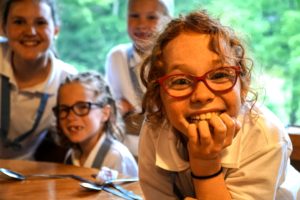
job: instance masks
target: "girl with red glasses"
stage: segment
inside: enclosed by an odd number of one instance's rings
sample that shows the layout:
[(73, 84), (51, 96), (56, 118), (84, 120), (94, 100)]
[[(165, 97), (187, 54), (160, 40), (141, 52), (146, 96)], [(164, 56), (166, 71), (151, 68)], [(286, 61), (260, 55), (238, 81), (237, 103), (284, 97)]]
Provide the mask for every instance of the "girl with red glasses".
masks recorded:
[[(139, 171), (141, 186), (146, 199), (183, 199), (189, 197), (199, 199), (253, 199), (258, 200), (288, 198), (295, 199), (297, 194), (283, 183), (293, 171), (294, 175), (293, 180), (299, 180), (299, 174), (289, 165), (289, 159), (292, 149), (291, 142), (281, 122), (266, 108), (255, 103), (257, 98), (255, 91), (250, 88), (251, 74), (251, 64), (246, 56), (245, 48), (233, 31), (208, 15), (205, 11), (197, 11), (171, 21), (159, 37), (152, 53), (143, 65), (141, 76), (146, 89), (143, 101), (143, 112), (147, 115), (141, 131), (139, 150)], [(299, 182), (295, 182), (295, 187), (299, 187)]]

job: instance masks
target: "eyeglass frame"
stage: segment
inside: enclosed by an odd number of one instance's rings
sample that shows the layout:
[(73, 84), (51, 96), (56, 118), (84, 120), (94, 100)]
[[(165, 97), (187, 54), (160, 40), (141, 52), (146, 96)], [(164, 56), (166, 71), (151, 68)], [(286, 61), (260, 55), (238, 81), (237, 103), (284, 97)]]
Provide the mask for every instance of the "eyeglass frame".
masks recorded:
[[(58, 105), (52, 108), (53, 111), (55, 115), (58, 119), (65, 119), (69, 116), (71, 109), (75, 115), (78, 116), (82, 117), (88, 115), (90, 112), (92, 108), (92, 106), (95, 106), (99, 108), (102, 108), (106, 105), (102, 102), (91, 102), (79, 101), (70, 106), (62, 105)], [(87, 113), (82, 114), (78, 114), (74, 109), (76, 105), (80, 105), (78, 104), (84, 104), (88, 105)], [(65, 117), (60, 117), (59, 114), (59, 107), (63, 107), (62, 106), (67, 109), (66, 111), (67, 113)]]
[[(196, 76), (188, 74), (182, 73), (178, 74), (174, 74), (166, 75), (161, 77), (156, 80), (166, 93), (170, 96), (174, 98), (180, 99), (181, 98), (185, 98), (189, 96), (195, 91), (196, 87), (197, 84), (201, 81), (204, 83), (207, 88), (213, 92), (218, 93), (225, 93), (231, 90), (235, 85), (237, 81), (238, 77), (242, 72), (240, 67), (238, 66), (227, 66), (223, 67), (220, 67), (216, 69), (211, 70), (205, 73), (204, 75), (200, 76)], [(210, 87), (206, 80), (206, 75), (214, 71), (222, 69), (227, 69), (225, 68), (230, 68), (235, 70), (235, 79), (231, 87), (225, 90), (215, 90)], [(170, 94), (165, 86), (164, 81), (173, 76), (177, 76), (179, 75), (183, 75), (188, 76), (193, 78), (193, 80), (196, 80), (195, 85), (192, 89), (192, 90), (189, 94), (182, 96), (175, 96)]]

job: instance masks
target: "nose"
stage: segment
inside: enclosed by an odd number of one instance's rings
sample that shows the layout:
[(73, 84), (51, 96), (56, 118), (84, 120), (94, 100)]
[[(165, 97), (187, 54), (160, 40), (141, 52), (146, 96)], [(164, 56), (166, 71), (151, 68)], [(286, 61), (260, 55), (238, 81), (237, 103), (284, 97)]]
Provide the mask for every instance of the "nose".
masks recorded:
[(148, 24), (148, 20), (144, 17), (140, 17), (137, 22), (138, 27), (141, 28), (145, 28), (149, 26)]
[(203, 81), (199, 81), (196, 85), (194, 90), (191, 96), (191, 101), (194, 102), (206, 103), (210, 102), (214, 99), (215, 95), (204, 83)]
[(36, 32), (36, 27), (33, 25), (28, 24), (26, 27), (26, 34), (31, 35), (36, 35), (37, 31)]
[(74, 113), (73, 109), (70, 109), (67, 115), (66, 119), (71, 120), (78, 118), (76, 117), (78, 116)]

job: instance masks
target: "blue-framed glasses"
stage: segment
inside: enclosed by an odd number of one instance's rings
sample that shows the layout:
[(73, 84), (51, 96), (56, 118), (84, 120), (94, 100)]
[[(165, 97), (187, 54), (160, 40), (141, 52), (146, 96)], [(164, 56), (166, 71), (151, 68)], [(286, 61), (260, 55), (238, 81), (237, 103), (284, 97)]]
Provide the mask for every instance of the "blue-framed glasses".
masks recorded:
[(237, 81), (237, 79), (241, 72), (240, 67), (234, 66), (230, 66), (228, 67), (221, 67), (210, 71), (199, 77), (187, 74), (177, 74), (167, 75), (162, 77), (157, 80), (160, 85), (168, 95), (177, 98), (181, 98), (186, 97), (192, 94), (196, 88), (198, 82), (202, 81), (211, 91), (216, 92), (228, 92), (233, 88)]

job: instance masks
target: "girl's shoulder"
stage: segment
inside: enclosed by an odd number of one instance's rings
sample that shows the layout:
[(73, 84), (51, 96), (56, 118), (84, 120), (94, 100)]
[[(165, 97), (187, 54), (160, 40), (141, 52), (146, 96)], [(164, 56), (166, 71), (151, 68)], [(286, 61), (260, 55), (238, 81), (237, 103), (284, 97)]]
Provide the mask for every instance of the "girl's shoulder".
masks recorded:
[(245, 135), (246, 139), (248, 134), (249, 137), (256, 137), (258, 140), (259, 138), (269, 144), (272, 143), (277, 143), (283, 140), (286, 142), (289, 142), (289, 137), (286, 130), (284, 125), (276, 115), (270, 110), (266, 107), (262, 105), (257, 105), (251, 108), (249, 107), (243, 110), (245, 111), (238, 116), (239, 120), (242, 124), (242, 129), (241, 129), (244, 134), (247, 134)]
[(52, 52), (50, 52), (51, 66), (50, 80), (53, 84), (54, 82), (59, 83), (60, 83), (65, 80), (66, 77), (71, 74), (77, 74), (78, 72), (78, 71), (75, 67), (70, 64), (67, 63), (56, 57), (55, 56)]
[(53, 61), (53, 67), (55, 71), (59, 71), (60, 73), (73, 74), (77, 74), (78, 72), (78, 71), (74, 66), (59, 59), (55, 58), (51, 60)]
[(117, 56), (125, 56), (127, 53), (128, 49), (132, 48), (132, 44), (130, 43), (126, 43), (122, 44), (119, 44), (111, 48), (108, 54), (108, 57)]
[(112, 143), (111, 148), (111, 150), (117, 152), (122, 155), (124, 155), (131, 154), (129, 150), (124, 144), (119, 141), (115, 139), (113, 139), (111, 138)]

